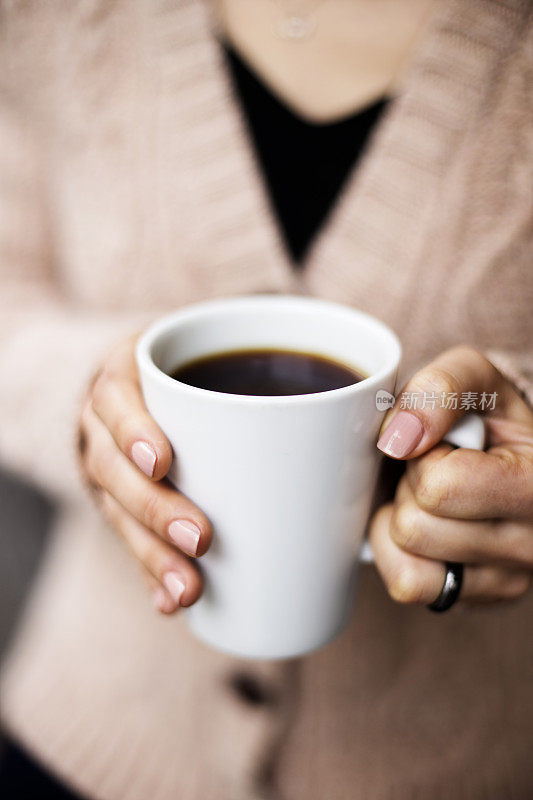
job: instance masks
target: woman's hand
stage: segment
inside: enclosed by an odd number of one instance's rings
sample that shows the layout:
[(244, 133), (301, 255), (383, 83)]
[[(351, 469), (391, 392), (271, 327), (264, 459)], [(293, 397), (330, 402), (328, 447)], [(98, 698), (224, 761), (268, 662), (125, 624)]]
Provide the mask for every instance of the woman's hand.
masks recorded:
[(212, 531), (208, 519), (194, 504), (163, 480), (171, 464), (172, 452), (169, 443), (144, 406), (134, 354), (135, 340), (131, 339), (114, 349), (99, 371), (88, 392), (79, 421), (80, 450), (82, 470), (87, 481), (94, 488), (98, 504), (139, 561), (152, 592), (156, 606), (162, 613), (171, 613), (181, 606), (191, 606), (202, 592), (202, 581), (192, 559), (205, 553), (210, 544)]
[[(394, 502), (382, 507), (373, 518), (369, 535), (378, 568), (392, 597), (399, 602), (430, 604), (440, 595), (445, 575), (444, 561), (460, 562), (465, 565), (461, 599), (472, 602), (484, 602), (518, 598), (528, 590), (533, 572), (533, 413), (511, 385), (483, 355), (468, 347), (458, 347), (446, 352), (412, 378), (402, 391), (408, 404), (410, 396), (436, 393), (435, 408), (402, 410), (396, 407), (385, 421), (378, 447), (392, 458), (408, 459), (406, 472), (397, 489)], [(478, 398), (497, 393), (495, 407), (487, 416), (488, 450), (484, 452), (454, 448), (439, 443), (464, 410), (460, 410), (461, 393), (478, 392)], [(445, 398), (455, 393), (459, 400), (457, 409), (440, 407), (442, 392)]]

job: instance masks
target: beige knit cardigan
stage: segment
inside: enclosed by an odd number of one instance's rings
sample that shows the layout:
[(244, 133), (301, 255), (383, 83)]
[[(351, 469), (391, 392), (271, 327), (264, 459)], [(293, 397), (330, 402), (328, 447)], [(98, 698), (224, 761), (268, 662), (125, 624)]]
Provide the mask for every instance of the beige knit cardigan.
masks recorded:
[[(0, 454), (4, 465), (43, 486), (61, 502), (53, 538), (1, 676), (1, 711), (6, 728), (66, 781), (97, 800), (239, 800), (269, 797), (290, 800), (493, 799), (532, 798), (533, 684), (532, 598), (486, 610), (461, 609), (437, 619), (422, 608), (398, 607), (388, 597), (373, 567), (363, 567), (356, 610), (350, 628), (334, 643), (311, 656), (289, 663), (244, 662), (214, 652), (191, 638), (182, 618), (162, 619), (152, 610), (134, 564), (83, 494), (74, 464), (73, 429), (82, 388), (109, 344), (167, 310), (200, 298), (251, 292), (298, 292), (340, 300), (377, 315), (399, 332), (405, 351), (402, 378), (452, 344), (467, 341), (486, 351), (528, 391), (532, 384), (532, 9), (524, 0), (443, 0), (413, 62), (404, 91), (389, 107), (310, 252), (304, 271), (296, 275), (282, 244), (250, 141), (220, 53), (205, 0), (28, 1), (1, 2), (0, 87)], [(265, 702), (245, 702), (242, 676), (256, 682)]]

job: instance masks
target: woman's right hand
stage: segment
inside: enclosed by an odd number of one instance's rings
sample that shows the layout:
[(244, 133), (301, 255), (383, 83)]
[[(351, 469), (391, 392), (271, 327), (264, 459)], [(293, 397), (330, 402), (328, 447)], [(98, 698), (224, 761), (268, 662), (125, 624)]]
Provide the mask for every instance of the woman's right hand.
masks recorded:
[(202, 592), (202, 580), (193, 560), (206, 552), (211, 542), (212, 530), (207, 517), (190, 501), (164, 480), (172, 460), (172, 452), (169, 442), (149, 414), (143, 402), (134, 352), (136, 337), (118, 345), (102, 365), (89, 388), (79, 420), (79, 433), (81, 468), (86, 481), (94, 488), (97, 503), (139, 562), (152, 591), (155, 605), (164, 614), (172, 613), (180, 606), (191, 606)]

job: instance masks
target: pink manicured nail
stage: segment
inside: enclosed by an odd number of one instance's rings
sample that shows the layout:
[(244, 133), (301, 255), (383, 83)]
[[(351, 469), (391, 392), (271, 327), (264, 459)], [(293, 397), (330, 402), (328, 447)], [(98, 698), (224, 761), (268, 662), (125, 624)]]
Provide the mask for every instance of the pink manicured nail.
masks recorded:
[(175, 520), (169, 524), (168, 532), (170, 537), (178, 547), (191, 555), (195, 556), (197, 552), (200, 537), (201, 533), (199, 528), (193, 523), (187, 520)]
[(150, 445), (143, 441), (136, 441), (131, 448), (131, 455), (132, 459), (135, 463), (148, 477), (152, 477), (153, 475), (157, 457), (156, 453)]
[(164, 612), (168, 610), (168, 601), (167, 596), (165, 592), (162, 588), (156, 588), (153, 593), (153, 602), (156, 609), (160, 611)]
[(174, 601), (179, 604), (182, 595), (185, 588), (185, 585), (177, 574), (173, 572), (167, 572), (163, 578), (163, 582)]
[(418, 444), (422, 438), (424, 431), (423, 425), (416, 416), (405, 411), (399, 411), (380, 437), (377, 446), (384, 453), (395, 458), (404, 458), (412, 452)]

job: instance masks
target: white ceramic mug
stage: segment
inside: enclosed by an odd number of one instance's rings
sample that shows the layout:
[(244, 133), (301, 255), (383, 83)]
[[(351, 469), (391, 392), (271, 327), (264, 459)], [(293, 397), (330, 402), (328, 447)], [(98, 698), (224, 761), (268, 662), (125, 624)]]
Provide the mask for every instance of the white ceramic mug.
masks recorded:
[[(204, 302), (178, 311), (153, 324), (138, 342), (137, 359), (146, 407), (169, 439), (175, 455), (168, 479), (205, 512), (215, 528), (211, 549), (198, 561), (205, 578), (204, 594), (186, 613), (196, 635), (215, 647), (237, 655), (267, 659), (297, 656), (324, 645), (341, 630), (349, 615), (358, 558), (371, 502), (379, 459), (376, 438), (384, 413), (376, 407), (376, 390), (393, 391), (402, 348), (395, 334), (378, 320), (362, 312), (330, 302), (297, 296), (259, 295)], [(317, 394), (267, 397), (231, 395), (190, 387), (165, 374), (183, 363), (208, 354), (257, 347), (283, 348), (321, 354), (341, 362), (370, 377), (354, 385)]]

